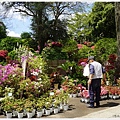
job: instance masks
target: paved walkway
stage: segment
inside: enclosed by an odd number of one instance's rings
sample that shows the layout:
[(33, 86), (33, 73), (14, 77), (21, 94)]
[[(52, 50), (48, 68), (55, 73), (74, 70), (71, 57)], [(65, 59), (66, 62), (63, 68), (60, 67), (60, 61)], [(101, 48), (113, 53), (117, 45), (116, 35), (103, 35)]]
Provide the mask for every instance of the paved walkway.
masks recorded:
[(113, 99), (106, 100), (102, 100), (101, 103), (101, 107), (99, 108), (87, 108), (87, 104), (80, 102), (80, 98), (71, 98), (69, 102), (70, 104), (70, 109), (68, 111), (64, 112), (54, 115), (47, 116), (47, 118), (97, 118), (97, 117), (101, 118), (120, 117), (120, 99), (118, 100), (111, 100)]
[(95, 112), (89, 114), (81, 117), (82, 118), (120, 118), (120, 105), (117, 106), (108, 108), (107, 109)]

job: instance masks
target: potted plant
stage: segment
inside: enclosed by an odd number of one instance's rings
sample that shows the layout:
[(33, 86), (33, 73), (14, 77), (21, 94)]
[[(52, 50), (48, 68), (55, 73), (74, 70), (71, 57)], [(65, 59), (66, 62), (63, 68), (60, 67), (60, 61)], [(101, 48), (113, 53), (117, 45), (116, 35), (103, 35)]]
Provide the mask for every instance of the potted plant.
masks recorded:
[(74, 98), (77, 97), (77, 93), (78, 89), (75, 87), (73, 87), (73, 90), (72, 95)]
[(64, 110), (68, 110), (68, 95), (65, 95), (64, 100)]
[(11, 118), (12, 117), (13, 107), (13, 98), (9, 99), (11, 98), (7, 97), (2, 101), (1, 106), (2, 104), (2, 108), (5, 112), (8, 119), (9, 116)]
[(10, 97), (5, 97), (7, 98), (3, 99), (1, 104), (4, 111), (11, 112), (13, 111), (13, 101), (14, 101), (12, 97), (10, 100)]
[(51, 111), (50, 108), (52, 108), (52, 105), (53, 101), (51, 100), (53, 100), (51, 96), (50, 96), (46, 98), (45, 99), (45, 111), (46, 115), (50, 115)]
[(31, 100), (27, 99), (26, 100), (24, 106), (27, 113), (27, 117), (29, 118), (33, 117), (33, 113), (32, 113), (34, 108), (33, 107), (33, 102)]
[(54, 109), (54, 114), (57, 114), (59, 111), (60, 104), (60, 100), (57, 98), (56, 97), (53, 103)]

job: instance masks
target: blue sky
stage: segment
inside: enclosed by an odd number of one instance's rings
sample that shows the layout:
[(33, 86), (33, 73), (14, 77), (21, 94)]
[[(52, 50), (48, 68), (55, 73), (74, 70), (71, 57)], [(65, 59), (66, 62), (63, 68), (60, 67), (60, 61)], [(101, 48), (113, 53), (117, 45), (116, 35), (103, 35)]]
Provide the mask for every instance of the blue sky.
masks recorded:
[[(31, 32), (30, 26), (31, 22), (30, 18), (28, 17), (22, 17), (20, 14), (16, 13), (13, 14), (13, 12), (11, 10), (7, 19), (3, 21), (7, 28), (8, 35), (7, 33), (8, 36), (20, 37), (21, 33), (26, 32)], [(89, 3), (93, 3), (94, 0), (90, 1), (89, 2)], [(87, 1), (88, 2), (87, 0), (81, 0), (85, 2)]]
[(8, 36), (11, 36), (20, 37), (21, 33), (26, 32), (31, 32), (30, 27), (31, 22), (30, 18), (27, 18), (27, 17), (19, 19), (20, 18), (16, 18), (12, 17), (14, 18), (9, 18), (4, 21), (4, 25), (5, 24), (7, 28)]

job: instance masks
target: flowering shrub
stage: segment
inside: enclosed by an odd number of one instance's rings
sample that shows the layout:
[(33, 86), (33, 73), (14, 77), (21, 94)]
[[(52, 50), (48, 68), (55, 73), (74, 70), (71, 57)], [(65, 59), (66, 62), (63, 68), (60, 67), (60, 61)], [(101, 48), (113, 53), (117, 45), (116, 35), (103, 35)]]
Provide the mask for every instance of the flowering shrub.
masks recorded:
[(22, 73), (22, 69), (17, 66), (18, 65), (14, 66), (11, 66), (13, 65), (9, 64), (5, 66), (1, 66), (0, 64), (0, 69), (1, 67), (0, 72), (0, 84), (2, 84), (6, 85), (10, 87), (16, 87), (17, 84), (19, 80), (23, 79)]
[(8, 53), (8, 51), (6, 50), (0, 50), (0, 61), (1, 63), (0, 64), (4, 65), (5, 64)]
[(0, 50), (0, 57), (4, 57), (3, 58), (7, 57), (8, 53), (8, 51), (6, 50)]
[(62, 60), (67, 58), (66, 53), (62, 52), (62, 47), (63, 45), (59, 42), (55, 41), (57, 42), (50, 42), (46, 43), (46, 45), (41, 54), (44, 59), (53, 60)]
[(62, 44), (59, 42), (52, 42), (52, 47), (62, 47)]
[(107, 77), (106, 75), (107, 79), (108, 80), (112, 83), (110, 84), (112, 84), (114, 80), (115, 74), (115, 65), (117, 56), (114, 54), (110, 54), (108, 58), (108, 64), (106, 65), (105, 66), (106, 73)]

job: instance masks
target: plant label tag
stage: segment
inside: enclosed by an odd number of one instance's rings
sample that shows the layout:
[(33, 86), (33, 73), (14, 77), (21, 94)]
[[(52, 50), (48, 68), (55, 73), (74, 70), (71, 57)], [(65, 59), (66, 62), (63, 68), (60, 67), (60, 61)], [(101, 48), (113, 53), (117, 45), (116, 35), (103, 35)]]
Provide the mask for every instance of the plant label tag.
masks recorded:
[(8, 93), (8, 96), (12, 96), (12, 93)]
[(54, 92), (50, 92), (51, 97), (53, 94), (54, 96)]

